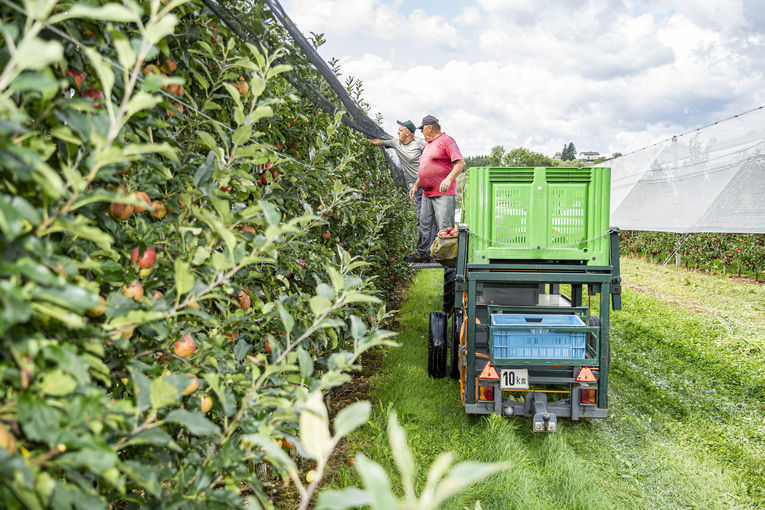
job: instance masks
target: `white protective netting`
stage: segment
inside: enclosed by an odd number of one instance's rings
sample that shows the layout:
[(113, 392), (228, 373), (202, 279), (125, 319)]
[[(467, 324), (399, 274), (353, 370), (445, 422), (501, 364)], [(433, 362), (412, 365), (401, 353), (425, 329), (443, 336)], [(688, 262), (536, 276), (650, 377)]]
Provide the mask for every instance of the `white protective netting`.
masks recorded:
[(761, 107), (744, 114), (654, 145), (604, 163), (611, 168), (611, 225), (627, 230), (678, 232), (720, 232), (765, 233), (765, 108)]

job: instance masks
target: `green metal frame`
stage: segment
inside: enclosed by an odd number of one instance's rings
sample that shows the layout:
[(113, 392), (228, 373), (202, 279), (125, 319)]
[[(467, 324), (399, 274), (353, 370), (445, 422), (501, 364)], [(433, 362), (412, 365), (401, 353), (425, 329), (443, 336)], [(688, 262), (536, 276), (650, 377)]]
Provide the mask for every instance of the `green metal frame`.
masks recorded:
[[(459, 229), (455, 295), (455, 307), (463, 307), (463, 292), (467, 291), (466, 315), (464, 319), (467, 323), (467, 365), (465, 391), (466, 407), (476, 404), (475, 393), (475, 379), (479, 374), (476, 364), (476, 331), (489, 329), (488, 325), (476, 324), (477, 310), (477, 294), (484, 283), (527, 284), (531, 283), (572, 284), (572, 310), (577, 313), (590, 312), (582, 303), (584, 285), (588, 285), (590, 296), (600, 295), (600, 326), (575, 329), (596, 332), (596, 348), (586, 359), (556, 359), (503, 358), (495, 361), (502, 366), (529, 368), (531, 377), (552, 383), (571, 381), (576, 375), (578, 367), (589, 366), (594, 369), (598, 380), (598, 407), (604, 409), (608, 407), (608, 382), (610, 343), (609, 331), (610, 309), (621, 310), (618, 230), (612, 231), (607, 242), (609, 254), (608, 265), (590, 266), (579, 264), (520, 263), (516, 264), (468, 264), (471, 234), (466, 225), (461, 225)], [(503, 309), (524, 312), (538, 312), (554, 310), (552, 308), (533, 306), (526, 307), (509, 304), (499, 306)], [(573, 367), (564, 369), (550, 367), (551, 365)]]

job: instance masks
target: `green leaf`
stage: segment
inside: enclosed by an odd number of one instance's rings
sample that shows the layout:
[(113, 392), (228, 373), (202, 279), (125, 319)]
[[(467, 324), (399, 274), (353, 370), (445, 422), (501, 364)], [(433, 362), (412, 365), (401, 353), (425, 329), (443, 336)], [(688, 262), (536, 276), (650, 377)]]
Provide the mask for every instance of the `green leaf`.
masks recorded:
[(508, 469), (512, 466), (506, 462), (493, 463), (463, 462), (453, 467), (448, 474), (438, 485), (435, 491), (434, 506), (438, 506), (439, 504), (463, 489), (477, 482), (482, 481), (491, 475), (499, 471)]
[(61, 369), (54, 369), (56, 370), (46, 372), (40, 384), (40, 391), (44, 394), (52, 396), (62, 396), (70, 394), (77, 388), (77, 384), (74, 378), (66, 374)]
[(127, 114), (123, 122), (124, 122), (136, 113), (142, 110), (152, 108), (161, 102), (161, 98), (143, 91), (139, 91), (133, 95), (133, 96), (128, 103)]
[(176, 259), (174, 264), (176, 292), (179, 297), (189, 291), (193, 288), (195, 278), (193, 272), (191, 272), (189, 263), (181, 259)]
[[(334, 427), (335, 437), (345, 437), (359, 427), (367, 422), (371, 411), (371, 406), (369, 402), (365, 401), (358, 401), (346, 407), (337, 413), (334, 422)], [(393, 451), (395, 458), (395, 448)]]
[(309, 455), (316, 460), (323, 459), (330, 454), (329, 449), (331, 442), (331, 438), (329, 430), (329, 423), (327, 411), (321, 391), (315, 389), (308, 397), (305, 403), (305, 407), (299, 418), (299, 433), (301, 442)]
[(317, 295), (310, 298), (309, 303), (310, 308), (314, 315), (318, 317), (329, 311), (332, 307), (332, 302), (325, 297)]
[(400, 474), (406, 495), (410, 498), (414, 498), (414, 486), (415, 464), (411, 450), (407, 444), (405, 431), (399, 424), (395, 411), (390, 413), (388, 423), (388, 436), (390, 448), (393, 457)]
[(212, 436), (219, 435), (220, 431), (219, 427), (211, 422), (199, 412), (191, 412), (180, 408), (169, 413), (164, 419), (165, 422), (177, 423), (183, 426), (192, 434), (198, 436)]
[(83, 50), (90, 61), (100, 80), (106, 100), (110, 101), (111, 92), (114, 84), (114, 74), (109, 64), (103, 60), (99, 53), (90, 47), (84, 47)]
[(223, 83), (224, 88), (228, 91), (234, 102), (236, 106), (239, 111), (243, 110), (243, 105), (242, 105), (239, 92), (233, 84), (226, 82)]
[(372, 500), (368, 492), (355, 487), (351, 487), (340, 490), (326, 489), (321, 491), (318, 496), (316, 510), (343, 510), (352, 508), (366, 507), (372, 505)]
[(130, 158), (141, 155), (152, 153), (158, 153), (174, 161), (178, 162), (178, 157), (176, 149), (167, 143), (162, 143), (158, 144), (134, 144), (124, 147), (121, 151), (122, 156)]
[(333, 285), (335, 293), (339, 293), (343, 290), (344, 286), (344, 282), (343, 278), (337, 270), (336, 268), (328, 264), (325, 268), (329, 275)]
[(259, 76), (254, 73), (250, 81), (250, 91), (253, 95), (253, 99), (256, 100), (262, 94), (265, 89), (266, 85), (266, 81)]
[(126, 443), (126, 445), (133, 444), (153, 444), (159, 446), (165, 447), (177, 452), (183, 451), (167, 432), (158, 427), (153, 427), (142, 431), (137, 434)]
[(294, 462), (290, 457), (272, 438), (259, 434), (250, 434), (242, 436), (242, 440), (248, 442), (253, 445), (259, 446), (265, 451), (266, 456), (276, 461), (276, 465), (284, 468), (293, 480), (299, 480), (299, 474), (296, 466)]
[(128, 38), (123, 32), (116, 30), (112, 30), (110, 33), (113, 39), (113, 43), (118, 54), (118, 59), (123, 68), (130, 70), (135, 63), (136, 58), (136, 54), (130, 40)]
[(306, 378), (310, 377), (312, 375), (314, 368), (313, 360), (306, 350), (302, 347), (300, 347), (297, 352), (298, 357), (298, 361), (300, 369), (301, 377)]
[(109, 3), (102, 6), (94, 7), (82, 4), (75, 5), (68, 9), (65, 19), (72, 18), (84, 18), (107, 21), (122, 22), (134, 22), (139, 21), (138, 15), (123, 5), (116, 3)]
[(25, 38), (18, 47), (16, 56), (19, 71), (24, 69), (41, 70), (45, 68), (50, 64), (63, 60), (63, 46), (57, 41), (44, 41), (38, 38)]
[(167, 14), (157, 21), (148, 24), (145, 29), (144, 36), (151, 44), (155, 44), (165, 37), (172, 34), (178, 21), (177, 17), (172, 14)]
[(200, 138), (202, 145), (214, 152), (217, 150), (218, 146), (214, 138), (208, 133), (204, 131), (197, 131), (196, 134)]
[(18, 196), (11, 196), (0, 194), (0, 229), (10, 241), (11, 241), (21, 234), (29, 231), (33, 226), (38, 224), (41, 220), (38, 210), (23, 198)]
[(266, 76), (266, 80), (267, 80), (278, 74), (290, 71), (292, 70), (292, 66), (284, 64), (280, 64), (270, 68)]
[(345, 294), (345, 303), (349, 304), (359, 302), (378, 304), (382, 302), (379, 298), (359, 292), (350, 292)]
[(258, 106), (252, 113), (249, 118), (249, 122), (254, 123), (263, 118), (270, 117), (274, 115), (273, 109), (269, 106)]
[(234, 133), (232, 137), (232, 142), (236, 145), (240, 146), (245, 144), (250, 138), (252, 134), (252, 126), (249, 124), (238, 127)]
[(381, 466), (367, 457), (363, 453), (359, 453), (356, 457), (355, 465), (358, 472), (371, 499), (370, 505), (375, 510), (385, 510), (397, 508), (397, 501), (391, 489), (390, 481), (387, 475)]
[(244, 358), (251, 348), (251, 345), (243, 339), (240, 339), (235, 346), (233, 353), (236, 360), (241, 363)]
[(102, 249), (106, 251), (111, 251), (111, 247), (113, 240), (111, 236), (96, 227), (89, 226), (90, 220), (84, 216), (78, 216), (72, 221), (61, 218), (55, 221), (52, 226), (47, 229), (46, 234), (62, 231), (67, 232), (74, 236), (89, 240), (93, 242)]
[(85, 326), (83, 319), (80, 315), (69, 311), (54, 305), (35, 302), (30, 306), (38, 313), (42, 315), (47, 316), (60, 321), (68, 326), (72, 328), (81, 328)]
[(158, 479), (159, 472), (154, 464), (148, 465), (133, 461), (128, 460), (121, 463), (121, 470), (151, 494), (155, 496), (159, 496), (161, 492), (161, 485)]
[(344, 188), (344, 184), (339, 180), (335, 179), (333, 183), (333, 190), (335, 194), (335, 195), (339, 195), (343, 192)]
[(269, 225), (278, 225), (281, 220), (281, 215), (278, 211), (273, 205), (268, 202), (264, 201), (260, 201), (259, 203), (262, 209), (264, 215)]
[(289, 337), (294, 327), (295, 321), (289, 313), (282, 304), (283, 303), (279, 302), (277, 304), (278, 311), (287, 335)]
[(150, 390), (150, 399), (152, 408), (156, 409), (160, 409), (167, 406), (175, 404), (179, 401), (179, 389), (171, 383), (164, 377), (161, 377), (151, 381)]

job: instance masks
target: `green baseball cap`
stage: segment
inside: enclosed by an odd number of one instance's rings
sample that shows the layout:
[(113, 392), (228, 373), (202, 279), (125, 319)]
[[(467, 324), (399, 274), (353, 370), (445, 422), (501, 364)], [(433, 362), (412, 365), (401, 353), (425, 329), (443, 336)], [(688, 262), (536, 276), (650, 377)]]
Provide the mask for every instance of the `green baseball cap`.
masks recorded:
[(397, 123), (402, 126), (408, 129), (410, 132), (415, 133), (416, 129), (415, 125), (414, 124), (411, 120), (407, 120), (402, 122), (397, 120)]

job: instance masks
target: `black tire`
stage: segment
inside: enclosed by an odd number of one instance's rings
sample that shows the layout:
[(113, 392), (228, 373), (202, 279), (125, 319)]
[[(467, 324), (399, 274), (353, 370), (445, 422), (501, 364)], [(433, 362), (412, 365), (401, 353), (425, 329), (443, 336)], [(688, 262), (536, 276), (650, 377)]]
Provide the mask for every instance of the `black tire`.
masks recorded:
[[(599, 316), (592, 315), (589, 319), (589, 326), (594, 326), (599, 327), (601, 322)], [(611, 354), (610, 351), (610, 341), (609, 343), (607, 353), (607, 360), (610, 365)], [(594, 335), (591, 337), (594, 343)]]
[(455, 296), (456, 269), (452, 268), (445, 268), (444, 271), (443, 300), (443, 304), (442, 311), (448, 314), (452, 311), (454, 306)]
[(463, 310), (455, 310), (452, 319), (450, 363), (449, 372), (449, 377), (455, 380), (459, 379), (460, 373), (459, 359), (460, 339), (460, 331), (462, 326), (463, 316)]
[(441, 312), (431, 312), (429, 319), (428, 354), (428, 375), (433, 378), (444, 378), (446, 371), (447, 332), (447, 317), (445, 313)]

